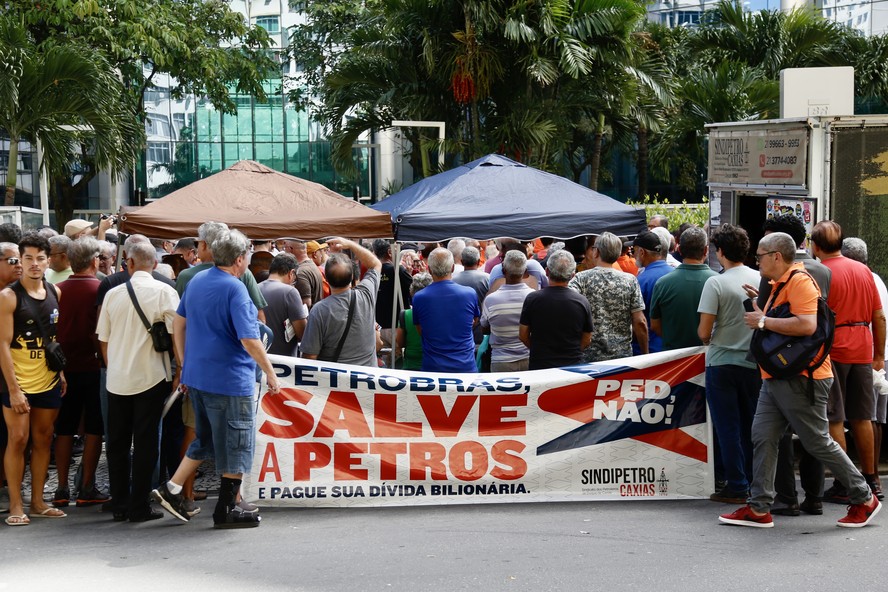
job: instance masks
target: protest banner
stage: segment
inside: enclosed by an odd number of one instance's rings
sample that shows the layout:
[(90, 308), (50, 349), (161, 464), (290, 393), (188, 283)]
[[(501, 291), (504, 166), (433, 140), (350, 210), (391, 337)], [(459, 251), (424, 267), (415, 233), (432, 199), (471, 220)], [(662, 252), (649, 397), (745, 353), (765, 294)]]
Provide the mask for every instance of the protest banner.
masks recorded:
[(368, 368), (276, 356), (270, 356), (282, 386), (280, 394), (265, 393), (259, 398), (253, 471), (244, 481), (244, 496), (264, 506), (339, 507), (594, 500), (703, 498), (713, 490), (711, 433), (703, 392), (704, 348), (700, 347), (557, 369), (516, 373), (440, 374)]

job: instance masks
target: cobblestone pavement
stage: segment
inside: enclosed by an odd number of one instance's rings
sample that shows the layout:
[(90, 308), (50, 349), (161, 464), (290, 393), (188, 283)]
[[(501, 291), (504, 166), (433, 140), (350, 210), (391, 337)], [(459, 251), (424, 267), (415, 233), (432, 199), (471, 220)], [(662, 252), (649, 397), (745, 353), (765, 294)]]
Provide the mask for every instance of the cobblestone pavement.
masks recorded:
[[(195, 483), (195, 491), (205, 491), (210, 496), (218, 495), (219, 477), (215, 472), (214, 462), (210, 460), (203, 463)], [(107, 463), (104, 448), (96, 472), (96, 482), (99, 489), (107, 493), (109, 480)], [(58, 478), (56, 468), (53, 464), (49, 469), (49, 473), (44, 490), (44, 495), (49, 501), (57, 488)], [(81, 460), (81, 456), (73, 456), (69, 476), (70, 482), (74, 485)], [(26, 470), (23, 485), (26, 497), (30, 497), (30, 471)], [(75, 493), (73, 487), (71, 493)]]

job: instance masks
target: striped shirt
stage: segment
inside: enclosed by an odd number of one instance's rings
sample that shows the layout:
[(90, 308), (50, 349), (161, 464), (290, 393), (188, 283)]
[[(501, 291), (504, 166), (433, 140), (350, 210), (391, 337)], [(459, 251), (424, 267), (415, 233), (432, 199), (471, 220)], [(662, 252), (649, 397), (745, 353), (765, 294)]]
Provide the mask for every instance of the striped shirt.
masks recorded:
[(535, 291), (523, 283), (517, 284), (505, 284), (496, 291), (487, 295), (484, 301), (482, 309), (481, 324), (484, 328), (490, 327), (491, 336), (490, 341), (493, 362), (511, 362), (521, 360), (529, 357), (529, 350), (518, 338), (519, 321), (525, 298)]

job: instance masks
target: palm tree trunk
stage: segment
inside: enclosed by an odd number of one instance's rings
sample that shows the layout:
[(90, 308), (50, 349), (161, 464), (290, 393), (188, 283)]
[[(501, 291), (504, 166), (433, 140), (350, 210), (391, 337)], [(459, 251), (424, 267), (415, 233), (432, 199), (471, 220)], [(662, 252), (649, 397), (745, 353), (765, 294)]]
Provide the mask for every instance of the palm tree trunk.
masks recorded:
[(483, 156), (480, 152), (481, 141), (480, 120), (477, 99), (473, 99), (470, 106), (472, 133), (473, 159)]
[(5, 198), (4, 206), (13, 206), (15, 203), (15, 194), (17, 179), (18, 138), (15, 133), (10, 132), (10, 146), (8, 156), (8, 161)]
[(605, 119), (603, 114), (599, 114), (596, 129), (593, 138), (593, 149), (590, 161), (590, 167), (589, 188), (593, 190), (597, 190), (603, 140)]
[(637, 132), (638, 149), (637, 150), (637, 161), (638, 193), (637, 198), (641, 200), (648, 194), (648, 179), (647, 172), (649, 156), (648, 131), (643, 125), (640, 125)]

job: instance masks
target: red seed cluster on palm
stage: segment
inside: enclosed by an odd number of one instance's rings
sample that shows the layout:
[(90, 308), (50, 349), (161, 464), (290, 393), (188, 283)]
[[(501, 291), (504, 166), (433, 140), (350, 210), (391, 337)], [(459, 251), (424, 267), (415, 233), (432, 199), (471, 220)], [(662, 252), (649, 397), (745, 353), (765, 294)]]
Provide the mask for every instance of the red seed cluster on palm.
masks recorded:
[(475, 83), (470, 74), (462, 71), (457, 71), (452, 78), (451, 87), (455, 101), (460, 104), (467, 104), (473, 101), (476, 96), (476, 92)]

